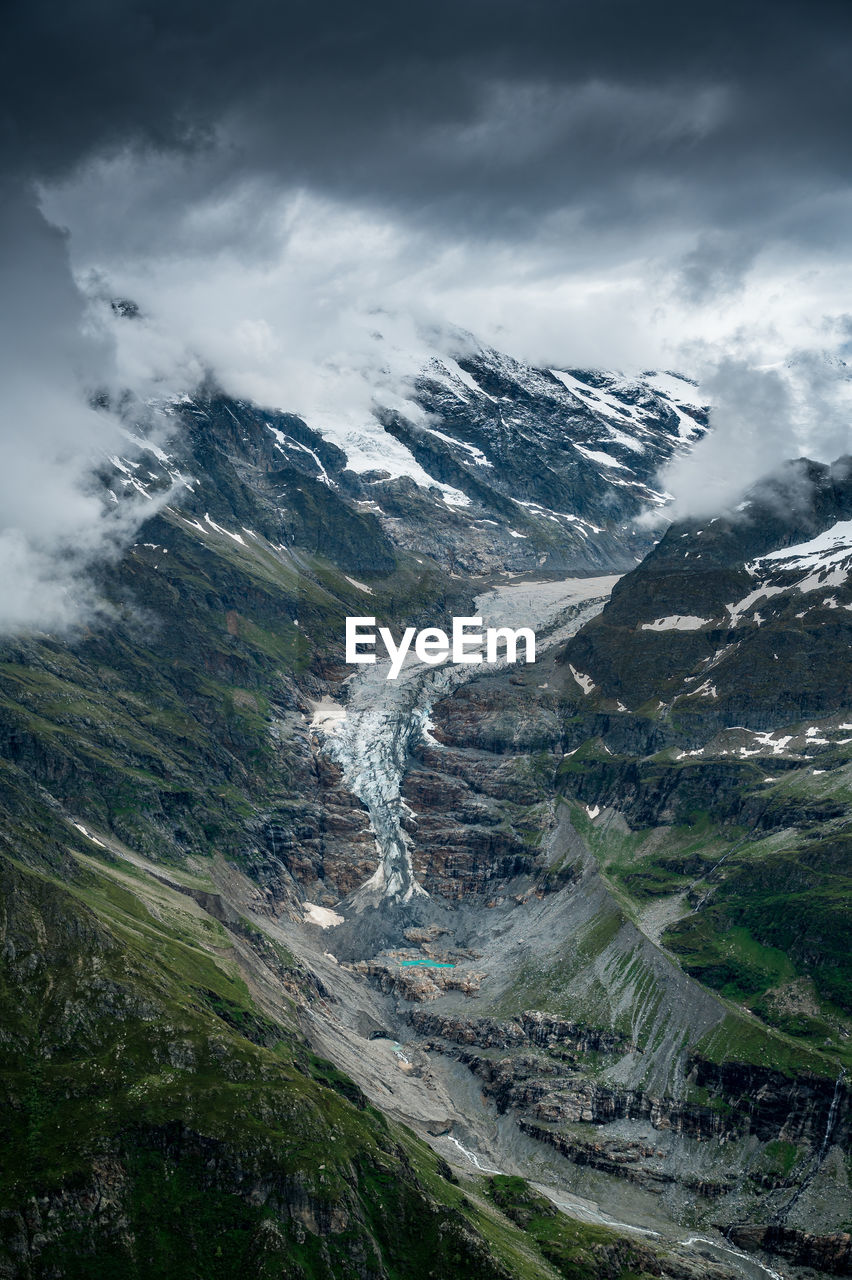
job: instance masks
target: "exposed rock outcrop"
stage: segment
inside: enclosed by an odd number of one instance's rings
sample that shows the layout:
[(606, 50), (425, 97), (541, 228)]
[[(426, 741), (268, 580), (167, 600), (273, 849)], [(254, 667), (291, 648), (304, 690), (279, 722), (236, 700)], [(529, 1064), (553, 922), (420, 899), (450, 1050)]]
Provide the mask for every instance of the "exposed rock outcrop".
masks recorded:
[(788, 1259), (796, 1265), (809, 1267), (831, 1275), (852, 1275), (852, 1236), (848, 1233), (835, 1233), (819, 1235), (775, 1224), (766, 1225), (745, 1224), (731, 1227), (727, 1232), (729, 1239), (739, 1247), (752, 1252), (761, 1250)]
[(436, 999), (445, 992), (455, 990), (467, 996), (477, 996), (485, 974), (464, 969), (423, 967), (419, 966), (401, 967), (396, 963), (383, 964), (379, 961), (359, 961), (352, 965), (352, 969), (370, 980), (383, 992), (398, 996), (407, 1001), (422, 1002)]
[(421, 1034), (441, 1038), (461, 1045), (475, 1045), (485, 1048), (513, 1048), (528, 1043), (542, 1047), (564, 1046), (576, 1052), (626, 1052), (633, 1047), (624, 1035), (598, 1028), (593, 1028), (553, 1015), (536, 1010), (526, 1011), (517, 1017), (503, 1021), (489, 1018), (464, 1019), (450, 1014), (445, 1015), (423, 1010), (413, 1010), (409, 1016), (409, 1021)]

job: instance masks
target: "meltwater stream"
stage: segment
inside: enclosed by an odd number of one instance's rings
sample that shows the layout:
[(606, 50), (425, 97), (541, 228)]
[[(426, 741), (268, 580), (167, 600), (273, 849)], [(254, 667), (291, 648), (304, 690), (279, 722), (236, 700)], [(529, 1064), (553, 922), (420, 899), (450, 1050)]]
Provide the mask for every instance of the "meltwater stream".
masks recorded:
[[(785, 1280), (784, 1276), (773, 1267), (751, 1256), (731, 1244), (709, 1236), (694, 1234), (672, 1240), (684, 1251), (712, 1257), (733, 1267), (743, 1280)], [(661, 1234), (654, 1230), (624, 1222), (607, 1214), (594, 1201), (562, 1191), (541, 1183), (534, 1183), (535, 1188), (571, 1217), (614, 1230), (661, 1240)], [(499, 1175), (502, 1171), (484, 1163), (479, 1155), (467, 1147), (455, 1136), (448, 1135), (448, 1140), (480, 1173)]]
[[(491, 665), (426, 665), (409, 652), (397, 680), (388, 680), (389, 659), (363, 666), (348, 680), (345, 707), (333, 707), (326, 699), (315, 715), (314, 726), (323, 734), (325, 748), (341, 767), (346, 786), (366, 804), (378, 845), (379, 863), (373, 875), (351, 898), (356, 909), (384, 898), (405, 902), (426, 892), (414, 877), (408, 837), (402, 825), (404, 806), (400, 788), (410, 747), (428, 728), (429, 711), (435, 700), (454, 687), (506, 664), (504, 658)], [(476, 598), (476, 616), (483, 618), (483, 627), (530, 626), (536, 631), (538, 655), (546, 647), (570, 636), (604, 607), (617, 576), (556, 581), (529, 581), (501, 584)]]

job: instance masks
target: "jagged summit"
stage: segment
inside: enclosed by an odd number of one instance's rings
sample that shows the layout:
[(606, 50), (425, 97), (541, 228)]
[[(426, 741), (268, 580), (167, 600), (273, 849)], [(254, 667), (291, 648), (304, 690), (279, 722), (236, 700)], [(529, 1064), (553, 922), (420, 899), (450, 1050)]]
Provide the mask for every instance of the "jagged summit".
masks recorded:
[(277, 517), (269, 512), (270, 535), (289, 545), (300, 536), (292, 516), (304, 506), (305, 479), (323, 487), (320, 505), (346, 504), (368, 518), (399, 548), (433, 557), (438, 564), (462, 575), (499, 571), (592, 572), (630, 569), (653, 545), (650, 532), (634, 523), (639, 515), (664, 508), (669, 496), (658, 489), (657, 475), (674, 454), (687, 450), (707, 431), (707, 414), (692, 383), (670, 374), (645, 374), (638, 380), (600, 371), (535, 369), (489, 348), (452, 356), (433, 357), (421, 371), (401, 408), (379, 409), (354, 423), (265, 409), (212, 392), (176, 398), (165, 407), (177, 426), (168, 452), (136, 441), (142, 452), (115, 459), (108, 486), (114, 493), (151, 494), (191, 475), (202, 478), (185, 492), (180, 504), (224, 524), (228, 513), (213, 476), (202, 477), (218, 453), (234, 458), (242, 469), (255, 468), (258, 488), (270, 490), (278, 483)]

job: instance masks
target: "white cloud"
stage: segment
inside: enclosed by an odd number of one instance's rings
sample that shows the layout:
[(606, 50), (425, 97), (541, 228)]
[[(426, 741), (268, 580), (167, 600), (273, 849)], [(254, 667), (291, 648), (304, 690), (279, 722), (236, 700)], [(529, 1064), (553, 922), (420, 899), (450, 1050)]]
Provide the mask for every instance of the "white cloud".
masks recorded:
[(61, 629), (91, 618), (100, 606), (86, 576), (87, 567), (97, 558), (116, 553), (151, 508), (144, 511), (127, 501), (114, 510), (107, 508), (92, 478), (92, 471), (111, 451), (127, 452), (127, 438), (117, 417), (90, 406), (93, 392), (114, 386), (115, 368), (110, 340), (92, 321), (70, 275), (63, 238), (46, 224), (30, 201), (10, 198), (2, 202), (0, 244), (0, 287), (6, 305), (0, 331), (3, 365), (0, 400), (4, 453), (0, 476), (0, 632)]
[[(468, 239), (417, 218), (283, 188), (268, 180), (224, 181), (213, 152), (192, 160), (125, 153), (89, 165), (73, 179), (44, 193), (47, 215), (71, 229), (70, 252), (77, 272), (103, 271), (114, 289), (136, 296), (167, 343), (146, 361), (160, 374), (179, 348), (215, 365), (223, 379), (266, 386), (295, 406), (318, 364), (345, 377), (365, 364), (377, 382), (397, 379), (399, 355), (375, 345), (370, 336), (378, 329), (388, 341), (388, 313), (398, 317), (399, 347), (416, 348), (415, 329), (429, 323), (460, 325), (524, 358), (556, 365), (587, 363), (631, 369), (675, 364), (692, 373), (727, 356), (741, 355), (758, 364), (785, 359), (791, 351), (825, 344), (824, 317), (844, 312), (852, 283), (852, 258), (767, 237), (763, 248), (717, 231), (710, 238), (699, 217), (669, 225), (664, 218), (638, 218), (633, 236), (576, 208), (548, 214), (529, 235), (487, 235), (480, 226)], [(665, 198), (651, 183), (636, 195), (637, 206)], [(375, 310), (386, 313), (380, 324), (369, 319)]]
[(673, 459), (662, 474), (661, 481), (675, 496), (675, 504), (665, 513), (675, 518), (712, 515), (734, 506), (749, 486), (790, 458), (806, 456), (829, 462), (852, 448), (852, 371), (837, 358), (810, 351), (792, 353), (787, 362), (763, 368), (730, 356), (706, 371), (701, 384), (711, 403), (710, 419), (713, 430), (701, 440), (690, 454)]
[[(410, 380), (456, 325), (532, 363), (556, 367), (675, 368), (701, 379), (712, 401), (715, 431), (690, 458), (674, 462), (663, 478), (681, 515), (716, 510), (784, 457), (804, 451), (828, 460), (849, 444), (845, 370), (824, 353), (842, 352), (849, 334), (839, 321), (852, 285), (852, 263), (840, 256), (775, 247), (725, 256), (724, 241), (683, 225), (671, 235), (653, 218), (628, 241), (621, 228), (587, 226), (576, 211), (549, 215), (530, 239), (456, 239), (424, 222), (275, 186), (270, 180), (225, 181), (209, 155), (193, 160), (124, 154), (90, 164), (70, 181), (41, 193), (49, 219), (70, 229), (68, 245), (77, 280), (100, 304), (98, 330), (68, 281), (62, 241), (52, 237), (52, 276), (31, 245), (11, 292), (25, 300), (12, 325), (24, 351), (2, 394), (16, 444), (4, 494), (15, 541), (5, 547), (7, 576), (43, 586), (19, 592), (14, 618), (36, 617), (32, 597), (55, 600), (45, 616), (60, 618), (77, 588), (80, 566), (111, 542), (101, 507), (85, 482), (94, 458), (106, 451), (116, 425), (84, 403), (93, 379), (131, 389), (141, 400), (191, 389), (209, 369), (230, 394), (302, 414), (310, 424), (343, 440), (355, 437), (376, 403), (405, 408)], [(104, 297), (129, 296), (142, 308), (142, 319), (130, 323), (110, 316)]]

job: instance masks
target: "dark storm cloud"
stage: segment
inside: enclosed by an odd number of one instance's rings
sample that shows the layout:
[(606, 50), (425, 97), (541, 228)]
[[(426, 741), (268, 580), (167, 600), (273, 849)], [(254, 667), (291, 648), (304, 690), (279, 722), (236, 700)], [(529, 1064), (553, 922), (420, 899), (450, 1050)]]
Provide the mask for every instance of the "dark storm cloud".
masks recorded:
[[(848, 305), (849, 122), (852, 117), (852, 5), (826, 3), (665, 4), (658, 0), (436, 0), (429, 4), (301, 0), (13, 0), (5, 6), (0, 55), (0, 414), (5, 470), (0, 486), (0, 630), (66, 626), (98, 610), (85, 583), (85, 567), (132, 536), (139, 512), (105, 516), (89, 478), (105, 447), (121, 450), (122, 424), (89, 407), (96, 386), (132, 391), (141, 405), (192, 388), (209, 368), (232, 393), (293, 409), (356, 438), (379, 392), (398, 399), (431, 351), (422, 334), (454, 321), (535, 362), (643, 366), (692, 345), (694, 374), (716, 365), (717, 427), (711, 454), (671, 476), (687, 504), (705, 496), (707, 462), (716, 467), (715, 500), (771, 454), (773, 438), (793, 452), (802, 435), (797, 395), (771, 372), (752, 378), (751, 365), (781, 360)], [(820, 390), (826, 365), (819, 354), (800, 379), (833, 444), (849, 427)], [(116, 290), (142, 303), (145, 320), (119, 326), (106, 303)]]
[(476, 218), (522, 234), (526, 220), (566, 206), (615, 221), (701, 203), (719, 225), (762, 217), (786, 198), (847, 181), (852, 9), (848, 4), (728, 3), (710, 5), (471, 0), (422, 4), (215, 3), (90, 1), (69, 5), (38, 0), (13, 6), (0, 63), (4, 146), (9, 163), (38, 177), (56, 177), (97, 151), (130, 143), (203, 150), (218, 129), (217, 163), (227, 171), (258, 170), (335, 194), (418, 209), (436, 220)]

